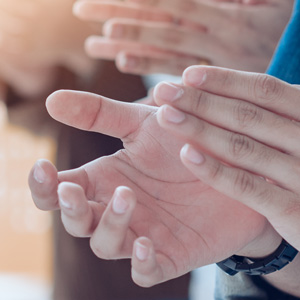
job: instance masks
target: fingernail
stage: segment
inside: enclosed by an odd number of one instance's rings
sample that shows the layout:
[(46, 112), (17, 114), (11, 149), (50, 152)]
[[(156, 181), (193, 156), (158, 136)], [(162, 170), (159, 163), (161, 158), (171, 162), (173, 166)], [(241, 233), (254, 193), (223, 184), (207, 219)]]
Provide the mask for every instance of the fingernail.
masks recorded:
[(36, 163), (34, 170), (34, 171), (33, 175), (35, 180), (39, 183), (44, 183), (46, 179), (46, 174), (43, 169), (40, 165), (39, 163)]
[(105, 36), (112, 38), (119, 38), (123, 37), (124, 33), (124, 26), (123, 26), (119, 24), (112, 24), (114, 25), (109, 25), (104, 27), (104, 30)]
[(156, 87), (154, 92), (156, 97), (160, 98), (163, 100), (172, 102), (177, 100), (177, 99), (181, 98), (184, 93), (184, 92), (183, 88), (177, 86), (170, 83), (164, 82), (165, 83), (161, 83)]
[(194, 86), (199, 87), (206, 81), (207, 77), (207, 71), (200, 67), (189, 67), (184, 73), (184, 80), (185, 82)]
[(203, 155), (198, 151), (191, 146), (187, 144), (182, 148), (181, 153), (187, 160), (194, 164), (202, 164), (204, 161), (205, 160)]
[(120, 195), (118, 191), (113, 200), (112, 207), (113, 207), (113, 211), (118, 214), (124, 214), (127, 210), (129, 206), (127, 201), (121, 196)]
[(149, 249), (143, 245), (138, 242), (137, 241), (135, 249), (136, 257), (141, 261), (145, 261), (147, 258), (149, 253)]
[(117, 61), (119, 66), (123, 68), (130, 69), (135, 69), (138, 65), (138, 59), (136, 57), (128, 56), (123, 53), (122, 53), (118, 55)]
[(163, 113), (166, 120), (172, 123), (178, 124), (182, 122), (185, 118), (185, 114), (182, 112), (169, 106), (164, 106), (163, 109)]
[(77, 2), (73, 5), (72, 11), (75, 16), (80, 16), (81, 10), (81, 3)]
[(72, 209), (72, 205), (71, 202), (66, 199), (64, 199), (64, 198), (60, 196), (59, 199), (60, 206), (66, 209)]

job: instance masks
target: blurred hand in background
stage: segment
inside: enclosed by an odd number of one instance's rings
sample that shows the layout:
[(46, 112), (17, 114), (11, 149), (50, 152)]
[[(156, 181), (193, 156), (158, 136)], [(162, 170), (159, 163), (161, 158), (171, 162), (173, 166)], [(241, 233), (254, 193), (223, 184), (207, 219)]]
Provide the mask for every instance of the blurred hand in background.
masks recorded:
[(91, 0), (78, 0), (74, 7), (74, 12), (81, 20), (100, 22), (106, 21), (103, 32), (103, 36), (91, 36), (86, 42), (86, 49), (89, 55), (93, 57), (114, 60), (121, 71), (140, 74), (165, 73), (176, 75), (180, 75), (187, 66), (201, 64), (209, 64), (249, 71), (264, 72), (267, 67), (279, 39), (287, 23), (291, 13), (293, 4), (292, 0), (283, 1), (275, 0), (266, 1), (262, 0), (239, 1), (211, 0), (194, 1), (190, 0), (160, 0), (156, 1), (144, 0), (111, 1)]
[(84, 41), (89, 35), (97, 32), (87, 22), (83, 22), (79, 20), (72, 15), (72, 10), (73, 0), (0, 0), (0, 76), (3, 82), (11, 86), (22, 94), (33, 94), (45, 89), (52, 81), (53, 75), (53, 68), (56, 66), (64, 66), (77, 73), (83, 74), (91, 69), (91, 61), (85, 53), (83, 45)]

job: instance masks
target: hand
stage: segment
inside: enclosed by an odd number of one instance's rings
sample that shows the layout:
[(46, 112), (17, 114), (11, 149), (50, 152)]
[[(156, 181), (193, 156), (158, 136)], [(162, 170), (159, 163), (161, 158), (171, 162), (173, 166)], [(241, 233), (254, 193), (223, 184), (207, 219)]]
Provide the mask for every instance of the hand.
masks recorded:
[[(299, 172), (299, 147), (298, 143), (300, 106), (299, 105), (300, 88), (286, 83), (266, 75), (233, 71), (215, 68), (191, 67), (184, 74), (183, 78), (184, 86), (161, 84), (154, 89), (154, 98), (159, 105), (163, 105), (158, 112), (158, 119), (161, 126), (187, 142), (181, 151), (181, 159), (184, 165), (199, 179), (221, 193), (232, 198), (264, 215), (281, 236), (300, 251), (300, 191), (298, 182)], [(299, 297), (299, 276), (300, 256), (298, 255), (291, 264), (279, 272), (273, 273), (265, 277), (272, 285), (294, 296)], [(262, 251), (269, 243), (261, 239), (261, 244), (253, 244), (242, 254), (251, 257), (257, 250)], [(177, 122), (172, 121), (168, 116), (170, 109), (177, 118)]]
[(0, 27), (0, 34), (1, 38), (0, 47), (0, 60), (1, 64), (0, 73), (1, 78), (9, 84), (18, 90), (25, 93), (31, 93), (35, 90), (43, 90), (53, 79), (53, 68), (56, 66), (64, 66), (78, 73), (83, 74), (91, 68), (91, 61), (84, 52), (83, 43), (86, 37), (96, 31), (91, 29), (89, 24), (80, 21), (72, 15), (71, 9), (74, 1), (72, 0), (57, 1), (53, 0), (12, 0), (8, 1), (4, 0), (0, 0), (0, 14), (1, 18)]
[[(300, 207), (299, 168), (300, 157), (298, 136), (300, 135), (299, 123), (300, 107), (299, 103), (300, 91), (299, 87), (291, 85), (266, 75), (233, 71), (224, 69), (199, 67), (191, 67), (185, 71), (183, 79), (185, 86), (162, 83), (154, 89), (154, 98), (158, 105), (162, 105), (158, 113), (159, 124), (165, 129), (188, 143), (181, 151), (182, 162), (195, 176), (216, 190), (248, 206), (266, 217), (280, 235), (300, 251)], [(177, 115), (177, 121), (167, 120), (170, 109)]]
[(120, 138), (124, 144), (124, 149), (108, 157), (102, 157), (77, 169), (57, 173), (53, 165), (46, 161), (39, 161), (33, 168), (29, 178), (29, 182), (35, 204), (42, 209), (61, 209), (63, 222), (66, 228), (72, 235), (82, 237), (91, 237), (90, 244), (96, 255), (105, 259), (132, 258), (132, 277), (139, 285), (150, 286), (181, 275), (197, 267), (224, 259), (234, 253), (243, 252), (248, 247), (267, 237), (270, 252), (274, 251), (281, 239), (276, 234), (265, 218), (236, 201), (222, 195), (204, 184), (194, 176), (180, 162), (179, 153), (183, 143), (160, 128), (157, 122), (157, 107), (134, 103), (123, 103), (92, 94), (80, 92), (61, 91), (53, 94), (47, 100), (48, 112), (57, 120), (80, 129), (94, 131)]
[(247, 5), (243, 3), (226, 3), (231, 1), (223, 1), (161, 0), (157, 1), (139, 0), (133, 0), (122, 2), (115, 1), (111, 3), (104, 1), (78, 0), (75, 5), (74, 10), (77, 16), (84, 20), (103, 21), (109, 19), (104, 26), (104, 37), (94, 36), (89, 38), (86, 43), (87, 52), (93, 57), (108, 59), (116, 59), (117, 66), (122, 71), (140, 74), (159, 73), (165, 73), (180, 75), (187, 66), (198, 64), (211, 64), (222, 67), (227, 67), (249, 71), (265, 71), (278, 41), (292, 11), (293, 1), (272, 0), (267, 2), (263, 1), (247, 1), (247, 3), (258, 5)]

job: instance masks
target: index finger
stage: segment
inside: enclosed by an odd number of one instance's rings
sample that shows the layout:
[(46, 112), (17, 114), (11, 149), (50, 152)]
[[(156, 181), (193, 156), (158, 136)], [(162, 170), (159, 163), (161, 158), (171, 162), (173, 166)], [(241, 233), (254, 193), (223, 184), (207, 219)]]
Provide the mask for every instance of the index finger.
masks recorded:
[(203, 66), (192, 66), (185, 70), (183, 77), (183, 84), (190, 86), (218, 95), (247, 101), (267, 109), (295, 120), (300, 120), (300, 111), (299, 100), (300, 92), (298, 87), (294, 85), (291, 85), (274, 77), (264, 74), (245, 72), (215, 67)]

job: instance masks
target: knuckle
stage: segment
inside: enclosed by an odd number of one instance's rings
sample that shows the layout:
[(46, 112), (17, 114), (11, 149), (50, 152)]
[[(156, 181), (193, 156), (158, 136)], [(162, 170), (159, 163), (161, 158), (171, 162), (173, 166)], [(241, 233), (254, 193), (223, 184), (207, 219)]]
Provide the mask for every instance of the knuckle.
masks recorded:
[(231, 133), (231, 135), (229, 145), (229, 152), (235, 159), (238, 158), (242, 158), (251, 155), (254, 151), (254, 142), (247, 137), (243, 135), (235, 133)]
[(237, 193), (242, 194), (252, 195), (255, 191), (256, 190), (256, 186), (254, 181), (254, 177), (245, 171), (239, 170), (236, 175), (234, 182), (234, 188)]
[[(256, 197), (259, 202), (258, 204), (262, 207), (269, 207), (269, 204), (274, 200), (274, 196), (273, 189), (267, 188), (263, 188), (262, 190), (258, 192), (257, 197)], [(260, 179), (263, 180), (265, 181), (265, 179)]]
[(191, 111), (195, 113), (199, 113), (203, 114), (207, 109), (209, 104), (208, 97), (207, 93), (203, 91), (194, 91), (196, 92), (192, 92), (191, 99), (192, 99), (191, 104)]
[(217, 179), (221, 177), (223, 173), (223, 167), (221, 163), (215, 163), (217, 164), (212, 165), (210, 170), (209, 177), (211, 181), (217, 181)]
[(244, 102), (239, 102), (239, 103), (236, 107), (236, 113), (234, 114), (240, 127), (251, 127), (261, 122), (263, 116), (262, 115), (262, 110), (255, 106)]
[(282, 90), (281, 86), (279, 82), (276, 78), (263, 74), (258, 74), (260, 75), (256, 75), (254, 86), (254, 90), (255, 96), (258, 100), (263, 101), (272, 101), (280, 99), (282, 95)]
[(293, 196), (288, 199), (287, 199), (285, 207), (283, 211), (283, 216), (289, 218), (293, 216), (299, 219), (300, 215), (300, 202), (298, 197), (295, 197)]

